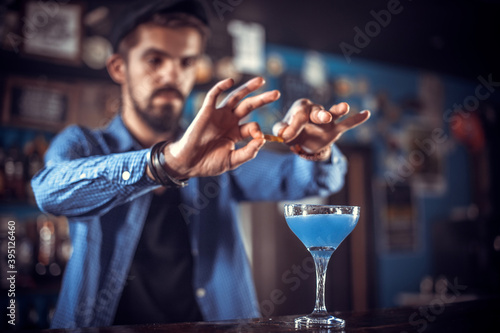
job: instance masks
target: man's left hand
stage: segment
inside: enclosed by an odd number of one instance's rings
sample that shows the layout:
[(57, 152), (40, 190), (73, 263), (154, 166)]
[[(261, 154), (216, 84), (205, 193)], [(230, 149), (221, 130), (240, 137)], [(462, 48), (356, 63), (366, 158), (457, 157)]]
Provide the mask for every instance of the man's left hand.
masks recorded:
[(287, 145), (298, 145), (305, 151), (312, 154), (316, 153), (328, 147), (333, 143), (338, 140), (343, 133), (365, 122), (370, 116), (370, 112), (366, 110), (342, 120), (339, 119), (349, 112), (349, 105), (345, 102), (333, 105), (328, 111), (322, 106), (307, 99), (299, 99), (292, 105), (282, 121), (275, 124), (273, 128), (273, 134), (282, 137)]

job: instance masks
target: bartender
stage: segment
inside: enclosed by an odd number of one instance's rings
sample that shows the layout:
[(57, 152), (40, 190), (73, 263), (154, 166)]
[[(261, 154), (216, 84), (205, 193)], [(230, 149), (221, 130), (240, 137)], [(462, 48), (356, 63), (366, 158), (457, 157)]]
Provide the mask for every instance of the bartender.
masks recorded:
[[(346, 169), (346, 160), (334, 144), (341, 134), (367, 120), (370, 112), (365, 111), (339, 121), (348, 111), (348, 105), (342, 102), (327, 109), (305, 98), (294, 102), (283, 120), (275, 125), (274, 131), (292, 150), (287, 155), (260, 150), (266, 141), (257, 123), (239, 123), (254, 110), (279, 99), (279, 91), (267, 91), (246, 97), (264, 85), (264, 79), (257, 76), (235, 90), (233, 80), (229, 78), (216, 83), (209, 91), (196, 117), (185, 130), (180, 127), (183, 108), (195, 82), (196, 64), (203, 54), (208, 34), (208, 17), (203, 5), (194, 0), (170, 1), (139, 2), (139, 7), (130, 6), (115, 24), (111, 38), (114, 49), (106, 64), (110, 76), (121, 87), (122, 109), (105, 129), (90, 129), (75, 125), (67, 128), (55, 138), (45, 156), (45, 166), (31, 181), (39, 208), (48, 213), (67, 216), (74, 250), (66, 268), (52, 326), (61, 328), (229, 319), (256, 317), (260, 315), (250, 269), (237, 226), (237, 206), (240, 201), (295, 200), (314, 195), (326, 196), (341, 189)], [(229, 96), (218, 105), (218, 97), (231, 90)], [(235, 145), (243, 140), (249, 141), (242, 147)]]

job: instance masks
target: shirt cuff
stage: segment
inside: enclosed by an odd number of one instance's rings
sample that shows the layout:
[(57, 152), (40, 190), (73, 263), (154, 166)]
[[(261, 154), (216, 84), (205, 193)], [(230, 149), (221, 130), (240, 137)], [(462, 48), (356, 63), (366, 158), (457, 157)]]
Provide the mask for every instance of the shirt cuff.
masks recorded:
[(110, 174), (108, 175), (111, 182), (121, 185), (150, 186), (158, 186), (158, 184), (147, 175), (147, 161), (149, 149), (144, 149), (139, 151), (117, 154), (113, 154), (111, 158), (110, 165), (112, 165)]

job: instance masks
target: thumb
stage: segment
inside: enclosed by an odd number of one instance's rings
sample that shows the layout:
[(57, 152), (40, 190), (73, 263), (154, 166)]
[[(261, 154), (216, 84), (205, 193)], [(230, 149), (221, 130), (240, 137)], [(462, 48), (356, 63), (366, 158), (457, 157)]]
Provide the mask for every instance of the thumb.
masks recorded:
[(257, 138), (251, 140), (248, 144), (243, 147), (236, 150), (231, 151), (230, 156), (230, 164), (229, 168), (234, 169), (247, 162), (251, 160), (257, 156), (257, 154), (264, 144), (266, 139), (261, 138)]

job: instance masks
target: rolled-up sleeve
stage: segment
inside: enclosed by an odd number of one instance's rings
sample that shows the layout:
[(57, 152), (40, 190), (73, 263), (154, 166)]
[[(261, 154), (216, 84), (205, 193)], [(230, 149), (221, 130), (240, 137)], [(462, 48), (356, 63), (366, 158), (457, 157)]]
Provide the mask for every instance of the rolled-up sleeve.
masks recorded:
[(73, 216), (96, 215), (101, 215), (113, 207), (129, 201), (157, 186), (146, 174), (146, 170), (148, 149), (122, 153), (106, 154), (105, 145), (101, 145), (98, 139), (91, 136), (83, 130), (75, 126), (67, 129), (56, 138), (45, 156), (45, 167), (34, 176), (31, 183), (37, 203), (42, 211), (57, 215)]

